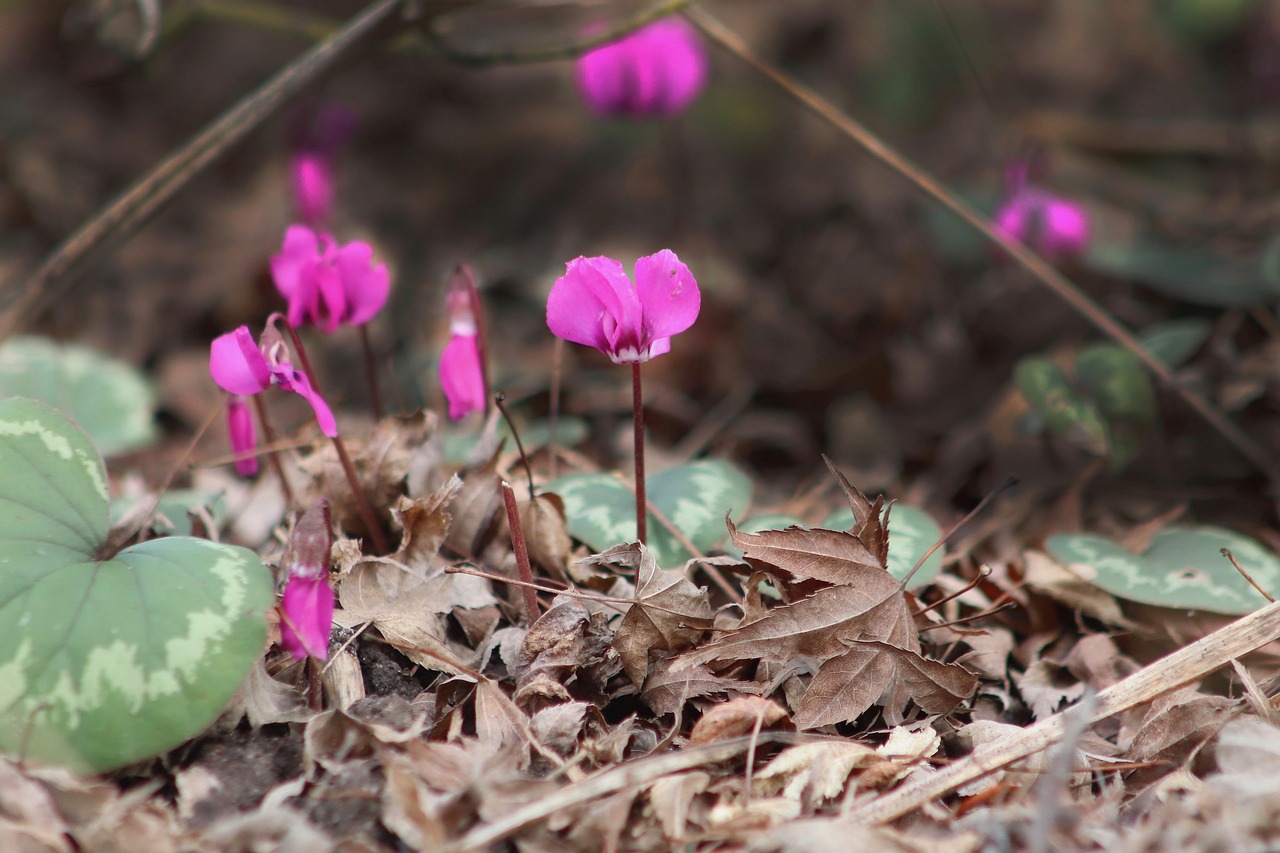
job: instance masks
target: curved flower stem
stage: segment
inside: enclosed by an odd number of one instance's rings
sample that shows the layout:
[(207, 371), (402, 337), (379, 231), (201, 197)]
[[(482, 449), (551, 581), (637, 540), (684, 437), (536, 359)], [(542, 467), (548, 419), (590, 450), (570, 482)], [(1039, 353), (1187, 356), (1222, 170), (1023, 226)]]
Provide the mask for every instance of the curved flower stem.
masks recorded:
[(374, 418), (378, 421), (382, 420), (384, 412), (378, 386), (376, 365), (367, 325), (359, 325), (359, 332), (366, 368), (366, 377), (369, 388)]
[[(279, 462), (277, 450), (272, 450), (266, 453), (268, 463), (280, 484), (282, 492), (286, 502), (286, 510), (296, 506), (295, 496)], [(275, 445), (275, 434), (270, 422), (266, 406), (260, 395), (255, 394), (250, 397), (253, 401), (263, 436), (268, 446)]]
[(636, 518), (637, 539), (640, 543), (647, 545), (647, 506), (645, 484), (644, 445), (644, 425), (640, 362), (632, 362), (634, 446), (635, 474)]
[[(335, 435), (331, 439), (347, 480), (355, 498), (358, 510), (367, 528), (377, 553), (382, 556), (390, 553), (390, 547), (376, 514), (340, 437)], [(279, 317), (279, 321), (289, 335), (298, 358), (314, 392), (322, 397), (324, 396), (301, 340), (293, 326), (284, 317)]]
[(499, 480), (512, 539), (513, 548), (522, 585), (522, 590), (530, 624), (537, 620), (541, 614), (535, 591), (535, 587), (527, 545), (524, 535), (514, 492), (510, 484), (504, 480)]
[(754, 69), (881, 162), (900, 174), (1000, 248), (1044, 286), (1102, 332), (1136, 356), (1161, 383), (1175, 393), (1239, 452), (1271, 480), (1280, 478), (1277, 460), (1204, 397), (1176, 379), (1166, 367), (1127, 329), (1092, 299), (1035, 252), (995, 231), (982, 214), (857, 121), (820, 96), (791, 75), (765, 60), (752, 50), (742, 38), (702, 8), (689, 8), (683, 13), (710, 39)]
[(563, 338), (556, 337), (554, 342), (552, 375), (549, 393), (549, 433), (548, 456), (548, 478), (552, 480), (556, 479), (559, 459), (558, 432), (560, 409), (560, 394), (563, 365), (563, 358), (566, 342)]

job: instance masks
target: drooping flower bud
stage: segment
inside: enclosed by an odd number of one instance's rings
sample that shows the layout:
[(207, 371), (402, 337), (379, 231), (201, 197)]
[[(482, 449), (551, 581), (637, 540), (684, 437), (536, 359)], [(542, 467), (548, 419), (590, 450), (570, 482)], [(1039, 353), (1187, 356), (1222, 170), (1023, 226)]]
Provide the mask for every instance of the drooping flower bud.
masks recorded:
[(295, 523), (286, 559), (287, 583), (282, 597), (281, 644), (296, 660), (310, 656), (320, 660), (327, 658), (335, 598), (328, 578), (333, 537), (328, 501), (322, 498)]
[(690, 104), (702, 90), (707, 76), (708, 62), (704, 47), (692, 26), (677, 16), (656, 21), (618, 40), (588, 52), (579, 59), (576, 68), (577, 86), (592, 111), (605, 116), (649, 117), (674, 115)]

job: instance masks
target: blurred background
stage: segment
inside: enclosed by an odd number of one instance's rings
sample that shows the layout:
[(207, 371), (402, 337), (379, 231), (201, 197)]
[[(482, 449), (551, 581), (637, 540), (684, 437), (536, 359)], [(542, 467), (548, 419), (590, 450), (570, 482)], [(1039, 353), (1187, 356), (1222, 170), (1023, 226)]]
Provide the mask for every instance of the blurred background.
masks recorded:
[[(155, 380), (170, 444), (184, 443), (219, 394), (206, 375), (209, 339), (281, 307), (267, 267), (293, 214), (287, 161), (308, 118), (333, 107), (350, 114), (353, 130), (336, 156), (336, 235), (370, 240), (393, 268), (392, 305), (372, 329), (402, 408), (441, 405), (434, 361), (447, 335), (443, 285), (456, 262), (472, 263), (485, 298), (494, 379), (530, 418), (546, 413), (554, 345), (543, 319), (546, 292), (571, 257), (606, 254), (624, 261), (670, 247), (691, 267), (705, 295), (702, 319), (646, 372), (657, 463), (703, 451), (732, 458), (757, 475), (757, 508), (801, 509), (829, 453), (866, 492), (890, 491), (951, 517), (1012, 473), (1031, 489), (997, 524), (1028, 520), (1047, 505), (1032, 498), (1090, 491), (1089, 513), (1130, 521), (1183, 505), (1202, 519), (1268, 527), (1275, 514), (1265, 480), (1181, 402), (1108, 350), (1099, 355), (1105, 381), (1082, 367), (1081, 353), (1107, 341), (1071, 309), (914, 188), (732, 56), (708, 44), (712, 73), (702, 97), (676, 118), (644, 121), (597, 118), (575, 92), (572, 59), (468, 68), (414, 39), (357, 60), (234, 149), (126, 244), (97, 261), (70, 296), (23, 329), (85, 344), (144, 368)], [(1257, 0), (790, 0), (724, 0), (702, 4), (762, 54), (865, 124), (966, 200), (990, 214), (1009, 193), (1009, 169), (1025, 163), (1036, 186), (1084, 206), (1093, 232), (1086, 250), (1057, 264), (1120, 321), (1160, 347), (1179, 377), (1221, 406), (1271, 453), (1277, 449), (1280, 263), (1275, 190), (1280, 173), (1280, 3)], [(13, 288), (67, 234), (184, 140), (304, 50), (316, 32), (359, 11), (359, 3), (0, 0), (0, 281)], [(469, 5), (438, 20), (439, 35), (457, 51), (536, 50), (570, 43), (589, 25), (623, 20), (642, 4), (538, 2)], [(581, 450), (609, 466), (629, 447), (626, 378), (596, 352), (572, 346), (565, 355), (564, 406), (593, 428)], [(357, 338), (337, 335), (312, 344), (336, 408), (361, 409), (365, 398)], [(1050, 410), (1029, 376), (1038, 369), (1080, 405), (1076, 414)], [(210, 437), (206, 456), (224, 452), (225, 438)]]

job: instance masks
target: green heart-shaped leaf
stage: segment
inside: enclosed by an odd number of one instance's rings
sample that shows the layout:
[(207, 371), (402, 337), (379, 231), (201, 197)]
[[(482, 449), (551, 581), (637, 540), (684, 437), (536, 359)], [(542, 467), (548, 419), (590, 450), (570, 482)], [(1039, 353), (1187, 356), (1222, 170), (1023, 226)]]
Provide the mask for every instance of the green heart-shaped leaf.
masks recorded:
[(1054, 434), (1080, 444), (1101, 455), (1105, 453), (1106, 441), (1106, 425), (1093, 402), (1079, 398), (1064, 371), (1051, 361), (1038, 357), (1029, 357), (1019, 362), (1015, 372), (1015, 380), (1024, 398)]
[[(942, 535), (941, 529), (927, 512), (917, 508), (896, 503), (892, 507), (889, 517), (889, 545), (887, 569), (895, 578), (903, 579), (930, 548), (938, 542)], [(944, 549), (938, 548), (924, 563), (916, 574), (912, 576), (910, 587), (915, 588), (928, 584), (937, 576), (941, 569)], [(833, 513), (825, 518), (820, 526), (826, 529), (842, 530), (850, 528), (855, 521), (851, 509), (845, 508)]]
[(1254, 540), (1239, 533), (1217, 527), (1201, 526), (1197, 527), (1170, 527), (1156, 534), (1145, 554), (1137, 555), (1104, 537), (1085, 534), (1060, 534), (1048, 538), (1047, 551), (1083, 579), (1120, 598), (1163, 607), (1229, 614), (1249, 613), (1266, 603), (1265, 598), (1247, 582), (1220, 551), (1227, 547), (1254, 580), (1273, 595), (1280, 591), (1280, 560)]
[(88, 435), (100, 452), (109, 456), (150, 444), (154, 439), (155, 397), (150, 385), (129, 365), (84, 347), (57, 343), (40, 337), (13, 337), (0, 344), (0, 397), (25, 397), (44, 401), (75, 421)]
[(1084, 257), (1085, 263), (1092, 269), (1139, 282), (1162, 294), (1188, 303), (1216, 307), (1249, 307), (1273, 300), (1280, 294), (1280, 279), (1268, 280), (1263, 269), (1264, 256), (1239, 260), (1203, 248), (1166, 244), (1148, 236), (1130, 244), (1094, 242)]
[(0, 621), (7, 633), (0, 659), (0, 751), (85, 772), (103, 772), (164, 752), (197, 734), (216, 717), (261, 652), (265, 639), (265, 612), (273, 603), (272, 581), (256, 556), (249, 550), (186, 537), (158, 539), (135, 545), (109, 558), (100, 558), (109, 525), (104, 463), (82, 430), (42, 402), (18, 398), (0, 401)]
[(1178, 368), (1193, 355), (1204, 343), (1212, 331), (1212, 324), (1207, 320), (1199, 318), (1185, 318), (1161, 322), (1145, 328), (1138, 338), (1154, 357), (1170, 369)]
[[(730, 464), (717, 460), (702, 460), (657, 473), (647, 478), (647, 496), (649, 503), (665, 516), (695, 548), (704, 553), (714, 547), (726, 534), (724, 519), (728, 511), (745, 509), (751, 502), (752, 487), (749, 479)], [(565, 477), (548, 484), (546, 488), (560, 495), (563, 500), (570, 534), (598, 552), (636, 538), (634, 494), (614, 476), (606, 474), (579, 474)], [(649, 546), (661, 566), (675, 566), (694, 556), (651, 514), (648, 521)]]

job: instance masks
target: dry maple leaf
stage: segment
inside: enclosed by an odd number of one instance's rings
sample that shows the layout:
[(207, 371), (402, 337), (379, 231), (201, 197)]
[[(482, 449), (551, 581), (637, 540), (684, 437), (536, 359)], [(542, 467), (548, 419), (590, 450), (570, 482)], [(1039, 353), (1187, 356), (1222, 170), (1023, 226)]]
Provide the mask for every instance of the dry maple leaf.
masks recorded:
[(806, 691), (794, 718), (797, 728), (805, 729), (854, 720), (889, 692), (901, 693), (883, 701), (887, 716), (896, 716), (908, 697), (927, 713), (938, 714), (947, 712), (973, 693), (978, 683), (977, 676), (958, 664), (947, 664), (923, 658), (917, 650), (899, 648), (888, 643), (855, 639), (844, 654), (824, 662)]
[(639, 688), (645, 683), (651, 651), (677, 652), (691, 647), (712, 627), (713, 613), (705, 588), (699, 588), (689, 581), (681, 571), (659, 569), (652, 552), (639, 542), (615, 547), (580, 562), (601, 564), (614, 563), (638, 569), (636, 597), (624, 616), (614, 636), (614, 646), (631, 681)]
[(766, 729), (786, 719), (787, 714), (784, 708), (773, 700), (754, 696), (744, 696), (716, 705), (695, 724), (690, 736), (690, 745), (704, 744), (717, 740), (745, 735), (755, 731)]
[(852, 585), (885, 574), (884, 563), (856, 536), (850, 532), (821, 529), (810, 529), (793, 526), (783, 530), (767, 530), (756, 533), (741, 533), (730, 519), (725, 518), (733, 544), (741, 550), (752, 565), (762, 564), (798, 575), (838, 585)]
[(761, 687), (757, 684), (728, 678), (715, 674), (705, 664), (675, 670), (672, 665), (677, 658), (659, 658), (650, 664), (648, 676), (643, 685), (641, 697), (651, 710), (660, 715), (677, 713), (688, 700), (714, 693), (757, 693)]

